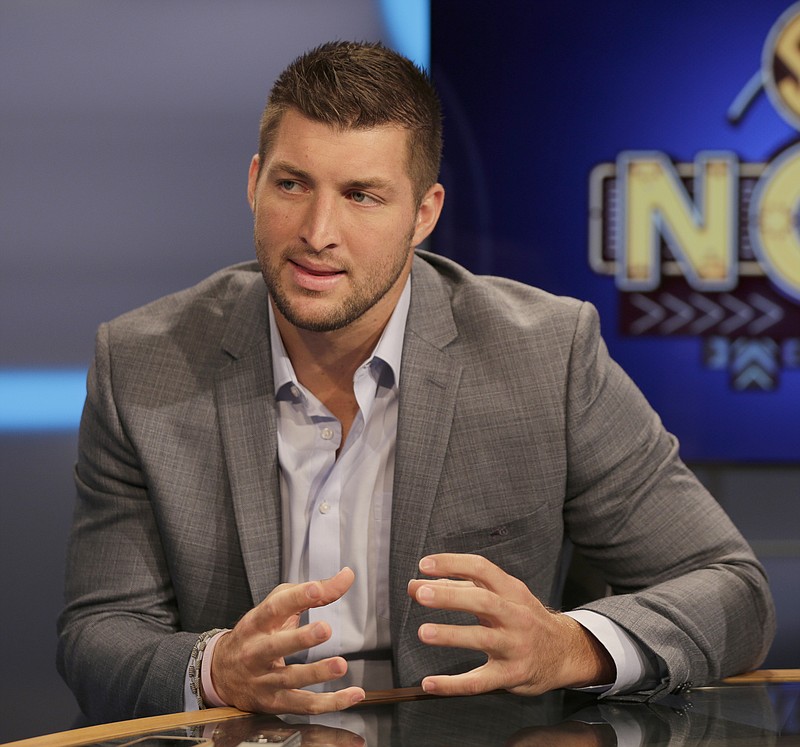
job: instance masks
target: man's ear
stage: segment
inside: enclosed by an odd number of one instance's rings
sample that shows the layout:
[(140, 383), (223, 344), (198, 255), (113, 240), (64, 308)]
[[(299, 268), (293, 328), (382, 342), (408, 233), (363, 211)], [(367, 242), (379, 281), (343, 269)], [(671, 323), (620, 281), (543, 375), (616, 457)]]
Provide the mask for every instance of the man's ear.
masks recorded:
[(247, 197), (252, 211), (254, 211), (256, 198), (255, 197), (260, 165), (260, 160), (258, 154), (257, 154), (252, 157), (248, 173), (247, 192)]
[(412, 242), (412, 246), (416, 247), (420, 244), (431, 234), (437, 223), (443, 207), (445, 192), (444, 188), (439, 182), (430, 187), (424, 195), (417, 212), (415, 229)]

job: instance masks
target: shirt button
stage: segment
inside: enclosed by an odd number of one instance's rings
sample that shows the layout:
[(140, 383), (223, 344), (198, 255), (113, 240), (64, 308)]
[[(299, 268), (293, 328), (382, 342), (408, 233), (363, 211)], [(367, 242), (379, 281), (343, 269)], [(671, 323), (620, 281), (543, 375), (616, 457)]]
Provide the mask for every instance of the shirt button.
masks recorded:
[(335, 432), (331, 428), (327, 427), (323, 427), (320, 432), (321, 437), (325, 440), (329, 440), (333, 438)]
[(327, 514), (330, 510), (330, 506), (327, 502), (323, 502), (319, 507), (319, 511), (323, 514)]
[(293, 385), (290, 390), (292, 396), (296, 398), (299, 397), (300, 393), (298, 387)]

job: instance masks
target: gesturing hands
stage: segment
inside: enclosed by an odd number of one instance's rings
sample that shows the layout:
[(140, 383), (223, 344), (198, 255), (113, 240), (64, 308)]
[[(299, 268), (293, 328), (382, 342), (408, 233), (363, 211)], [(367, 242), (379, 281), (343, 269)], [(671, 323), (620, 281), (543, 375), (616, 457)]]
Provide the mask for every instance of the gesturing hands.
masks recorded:
[(354, 578), (352, 570), (345, 568), (329, 579), (298, 584), (283, 584), (275, 588), (261, 603), (244, 615), (234, 628), (220, 638), (214, 651), (211, 674), (215, 689), (222, 700), (247, 712), (313, 714), (344, 709), (362, 700), (365, 695), (363, 688), (351, 687), (334, 692), (317, 693), (300, 689), (307, 686), (337, 679), (347, 672), (347, 662), (339, 656), (305, 664), (285, 664), (284, 657), (320, 644), (331, 636), (330, 626), (325, 621), (299, 626), (300, 615), (308, 609), (329, 604), (340, 598), (352, 585)]
[(536, 695), (558, 688), (610, 683), (614, 681), (614, 666), (608, 654), (592, 635), (570, 617), (549, 610), (531, 593), (525, 584), (479, 555), (443, 553), (422, 558), (419, 565), (421, 572), (435, 579), (414, 579), (409, 583), (408, 594), (424, 607), (470, 612), (477, 617), (477, 625), (448, 625), (425, 623), (419, 627), (419, 639), (428, 645), (456, 647), (485, 652), (489, 658), (485, 664), (463, 674), (431, 676), (424, 678), (421, 685), (426, 692), (447, 695), (467, 695), (503, 689), (519, 694)]
[[(476, 616), (476, 625), (449, 625), (426, 623), (419, 627), (419, 639), (429, 645), (465, 648), (485, 652), (487, 663), (463, 674), (426, 676), (421, 685), (426, 692), (444, 695), (465, 695), (504, 689), (518, 694), (537, 695), (553, 689), (614, 682), (614, 665), (606, 651), (589, 632), (573, 619), (545, 608), (524, 584), (479, 555), (437, 554), (421, 559), (420, 570), (432, 578), (411, 580), (407, 592), (422, 606), (468, 612)], [(347, 662), (339, 656), (305, 664), (285, 664), (285, 657), (327, 641), (332, 631), (325, 621), (299, 626), (300, 614), (311, 608), (328, 605), (343, 596), (353, 583), (354, 573), (346, 567), (330, 579), (278, 586), (217, 642), (211, 665), (213, 685), (223, 702), (251, 712), (313, 714), (344, 709), (364, 699), (366, 693), (358, 686), (321, 694), (301, 689), (310, 685), (335, 680), (347, 672)]]

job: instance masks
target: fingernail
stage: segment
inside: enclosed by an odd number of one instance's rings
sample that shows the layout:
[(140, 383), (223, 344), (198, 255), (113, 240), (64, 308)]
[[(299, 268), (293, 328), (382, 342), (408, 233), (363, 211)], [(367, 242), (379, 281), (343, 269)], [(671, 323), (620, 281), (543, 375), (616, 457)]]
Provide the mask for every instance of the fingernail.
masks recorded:
[(315, 583), (307, 586), (307, 595), (310, 599), (315, 600), (319, 599), (321, 596), (321, 591), (318, 585)]
[(431, 572), (435, 570), (435, 562), (431, 557), (426, 557), (421, 559), (419, 563), (419, 567), (421, 571), (427, 573)]
[(419, 629), (420, 637), (425, 640), (433, 640), (436, 636), (436, 630), (435, 626), (427, 624), (423, 624)]
[(343, 675), (347, 672), (347, 667), (346, 662), (340, 659), (333, 659), (330, 664), (330, 670), (332, 674), (338, 677)]
[(314, 627), (312, 632), (315, 638), (319, 640), (324, 640), (327, 636), (327, 631), (325, 626), (321, 623), (317, 623)]
[(351, 697), (351, 703), (354, 704), (358, 703), (364, 700), (365, 696), (364, 692), (360, 692), (355, 694)]
[(434, 693), (436, 690), (436, 686), (434, 682), (424, 679), (421, 684), (422, 688), (425, 693)]
[(435, 595), (432, 587), (428, 586), (421, 586), (417, 591), (417, 600), (424, 602), (429, 602), (433, 601)]

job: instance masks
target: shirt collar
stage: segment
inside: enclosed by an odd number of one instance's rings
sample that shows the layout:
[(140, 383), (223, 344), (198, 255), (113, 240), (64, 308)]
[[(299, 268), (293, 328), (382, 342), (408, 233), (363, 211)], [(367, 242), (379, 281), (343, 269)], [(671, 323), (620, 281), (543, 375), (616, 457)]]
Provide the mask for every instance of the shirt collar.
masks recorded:
[[(411, 295), (411, 279), (409, 275), (399, 299), (372, 353), (365, 362), (364, 366), (373, 366), (373, 361), (380, 364), (382, 371), (391, 375), (391, 380), (387, 381), (387, 377), (379, 372), (376, 378), (387, 386), (397, 388), (399, 384), (403, 342)], [(268, 300), (268, 308), (274, 387), (276, 397), (286, 385), (297, 385), (297, 378), (279, 332), (275, 319), (272, 303)]]

